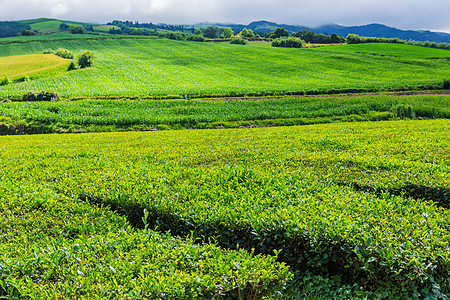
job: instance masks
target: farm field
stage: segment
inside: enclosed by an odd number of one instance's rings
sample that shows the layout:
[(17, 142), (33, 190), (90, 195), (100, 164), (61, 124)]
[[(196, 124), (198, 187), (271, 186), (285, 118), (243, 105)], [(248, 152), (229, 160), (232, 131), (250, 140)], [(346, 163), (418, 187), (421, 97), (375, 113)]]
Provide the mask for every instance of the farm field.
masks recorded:
[(6, 76), (13, 80), (19, 77), (28, 76), (35, 76), (44, 73), (48, 74), (57, 73), (56, 71), (65, 71), (70, 62), (71, 61), (55, 55), (49, 54), (32, 54), (30, 55), (22, 55), (16, 56), (0, 57), (0, 80)]
[[(159, 39), (82, 39), (68, 40), (37, 41), (26, 43), (6, 43), (0, 45), (0, 56), (38, 54), (47, 49), (66, 48), (77, 54), (86, 49), (94, 51), (97, 57), (94, 68), (65, 72), (34, 80), (0, 87), (0, 97), (21, 96), (24, 92), (46, 90), (58, 92), (64, 97), (152, 96), (157, 97), (166, 96), (179, 97), (185, 95), (196, 97), (208, 95), (254, 95), (318, 93), (410, 89), (429, 87), (441, 88), (444, 77), (449, 77), (450, 61), (450, 51), (405, 45), (379, 44), (372, 44), (369, 49), (366, 45), (348, 45), (299, 49), (276, 49), (253, 44), (244, 46), (219, 43), (200, 43)], [(387, 52), (385, 56), (371, 54)]]
[[(138, 275), (124, 269), (128, 248), (139, 254), (148, 242), (142, 235), (151, 235), (156, 242), (170, 238), (146, 229), (169, 230), (172, 235), (199, 238), (206, 243), (211, 236), (223, 248), (236, 249), (236, 245), (251, 252), (270, 254), (282, 249), (277, 257), (289, 265), (298, 278), (309, 272), (331, 277), (343, 284), (356, 284), (359, 292), (366, 291), (366, 296), (380, 297), (389, 293), (397, 298), (448, 295), (450, 290), (449, 273), (449, 235), (450, 137), (448, 120), (410, 120), (402, 121), (325, 124), (289, 127), (217, 130), (110, 133), (67, 135), (0, 136), (0, 173), (3, 197), (1, 214), (3, 226), (0, 262), (2, 273), (0, 281), (3, 290), (26, 294), (51, 293), (55, 296), (97, 294), (93, 286), (97, 279), (82, 275), (95, 268), (114, 280), (103, 282), (101, 292), (119, 293), (135, 291), (126, 284)], [(270, 281), (282, 286), (287, 277), (284, 268), (261, 256), (253, 258), (240, 251), (224, 253), (224, 261), (232, 261), (239, 252), (246, 265), (259, 264), (262, 287), (269, 289)], [(24, 241), (38, 235), (43, 244), (21, 243), (23, 248), (11, 251), (16, 239)], [(114, 240), (115, 231), (136, 241), (136, 246), (122, 244), (124, 239)], [(115, 243), (117, 251), (99, 258), (98, 249), (110, 249), (108, 244)], [(76, 278), (85, 278), (75, 290), (70, 282)], [(91, 214), (104, 218), (105, 222), (92, 223)], [(177, 271), (185, 264), (181, 262), (176, 266), (159, 266)], [(190, 241), (180, 241), (176, 237), (174, 242), (190, 248)], [(23, 233), (40, 225), (46, 230)], [(234, 273), (230, 276), (244, 276), (254, 272)], [(47, 286), (50, 281), (59, 283), (53, 289)], [(133, 287), (139, 288), (144, 281), (138, 280)], [(217, 285), (209, 289), (216, 291)]]
[(432, 119), (450, 119), (450, 93), (437, 95), (392, 95), (388, 94), (349, 96), (324, 96), (260, 98), (246, 98), (179, 100), (94, 100), (47, 102), (13, 102), (0, 104), (0, 134), (80, 132), (90, 132), (136, 130), (145, 130), (227, 128), (240, 127), (256, 127), (313, 124), (321, 123), (389, 120), (407, 118)]

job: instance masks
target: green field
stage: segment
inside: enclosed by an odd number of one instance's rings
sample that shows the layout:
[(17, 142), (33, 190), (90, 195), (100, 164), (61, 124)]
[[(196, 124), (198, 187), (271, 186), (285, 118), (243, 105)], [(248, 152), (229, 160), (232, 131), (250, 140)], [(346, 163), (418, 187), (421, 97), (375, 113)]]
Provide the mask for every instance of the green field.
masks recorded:
[[(138, 275), (125, 269), (128, 253), (145, 253), (140, 230), (126, 229), (109, 220), (118, 216), (95, 206), (110, 207), (137, 228), (143, 228), (144, 209), (148, 211), (147, 226), (182, 236), (189, 234), (199, 238), (213, 237), (223, 247), (235, 249), (237, 244), (242, 248), (270, 254), (276, 249), (284, 249), (279, 255), (299, 277), (306, 272), (332, 275), (343, 284), (356, 284), (370, 295), (390, 291), (398, 297), (449, 293), (449, 216), (448, 212), (450, 175), (449, 138), (449, 120), (399, 121), (345, 124), (327, 124), (296, 127), (262, 128), (244, 130), (172, 131), (144, 133), (114, 133), (71, 135), (48, 135), (16, 137), (1, 137), (0, 156), (3, 198), (2, 205), (3, 235), (0, 284), (6, 292), (14, 287), (22, 294), (47, 292), (62, 296), (100, 293), (109, 290), (114, 293), (133, 290), (123, 281)], [(100, 282), (91, 276), (80, 277), (77, 268), (85, 274), (95, 270), (118, 281)], [(263, 278), (268, 281), (285, 276), (283, 271), (269, 271), (270, 264), (262, 264), (261, 274), (274, 274)], [(116, 230), (139, 240), (127, 246), (115, 239)], [(97, 252), (108, 247), (107, 241), (115, 244), (116, 254), (98, 256)], [(12, 247), (17, 247), (16, 239), (22, 241), (40, 236), (36, 244), (21, 243), (21, 247), (11, 252)], [(104, 216), (105, 222), (86, 221), (92, 213)], [(86, 278), (74, 291), (70, 282), (76, 278)], [(184, 263), (180, 262), (167, 275), (176, 274)], [(55, 280), (58, 284), (53, 288), (46, 288), (47, 284)], [(137, 281), (134, 286), (138, 289), (146, 281)], [(28, 228), (47, 228), (29, 233)], [(124, 275), (119, 278), (108, 266)], [(12, 229), (15, 239), (7, 239)], [(248, 256), (245, 263), (253, 264)], [(73, 216), (66, 221), (66, 213)], [(101, 284), (99, 292), (94, 286)]]
[[(395, 96), (387, 94), (383, 95), (311, 97), (298, 97), (231, 99), (167, 100), (88, 100), (65, 102), (13, 102), (0, 104), (0, 134), (116, 131), (129, 130), (144, 130), (226, 128), (316, 124), (321, 123), (388, 120), (406, 118), (435, 119), (439, 118), (450, 119), (450, 94)], [(411, 107), (411, 114), (402, 114), (399, 109)]]
[[(229, 95), (289, 93), (315, 93), (335, 91), (366, 91), (377, 90), (410, 89), (433, 85), (441, 87), (444, 78), (449, 77), (450, 71), (449, 51), (415, 46), (401, 45), (404, 50), (399, 52), (399, 56), (380, 56), (362, 52), (394, 52), (398, 45), (386, 44), (372, 44), (369, 50), (366, 45), (355, 45), (300, 49), (277, 49), (255, 45), (239, 46), (226, 43), (202, 43), (175, 41), (160, 39), (112, 39), (96, 40), (79, 40), (0, 44), (0, 56), (31, 54), (37, 54), (48, 48), (54, 49), (62, 47), (77, 53), (87, 49), (94, 51), (97, 57), (94, 68), (68, 72), (28, 82), (0, 87), (0, 96), (18, 96), (27, 91), (49, 90), (59, 92), (63, 97), (84, 96), (94, 97), (139, 95), (144, 96), (155, 96), (172, 95), (176, 97), (186, 94), (194, 96), (217, 94), (222, 95)], [(437, 57), (443, 59), (431, 59)]]

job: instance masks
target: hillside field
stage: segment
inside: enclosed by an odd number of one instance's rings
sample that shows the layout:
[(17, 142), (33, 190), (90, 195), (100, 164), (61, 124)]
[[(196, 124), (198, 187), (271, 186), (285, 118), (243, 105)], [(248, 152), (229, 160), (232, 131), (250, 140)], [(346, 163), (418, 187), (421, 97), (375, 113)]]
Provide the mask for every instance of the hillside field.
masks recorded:
[[(0, 299), (255, 299), (274, 300), (301, 299), (448, 299), (450, 295), (450, 94), (446, 86), (450, 77), (450, 51), (399, 44), (338, 45), (298, 49), (274, 48), (261, 41), (240, 45), (169, 40), (160, 38), (58, 33), (0, 39), (0, 81), (5, 74), (11, 80), (0, 86)], [(77, 55), (86, 49), (96, 53), (93, 67), (67, 71), (70, 60), (42, 53), (47, 49), (65, 48)], [(36, 19), (39, 30), (56, 30), (60, 24), (51, 19)], [(46, 94), (48, 101), (36, 101)]]
[[(380, 44), (364, 45), (346, 45), (316, 48), (294, 49), (283, 49), (250, 45), (243, 46), (226, 43), (202, 43), (145, 38), (146, 39), (104, 39), (39, 41), (23, 43), (0, 44), (0, 57), (41, 53), (46, 49), (66, 48), (77, 54), (86, 49), (94, 51), (97, 57), (93, 68), (61, 73), (23, 83), (0, 87), (0, 96), (18, 96), (27, 91), (49, 90), (58, 92), (64, 97), (85, 96), (94, 97), (121, 96), (165, 96), (180, 97), (186, 94), (193, 97), (204, 95), (240, 95), (251, 94), (258, 95), (339, 92), (411, 89), (429, 86), (442, 87), (443, 78), (449, 77), (450, 63), (450, 51), (405, 45)], [(372, 53), (387, 54), (382, 56)]]
[(4, 75), (13, 80), (19, 77), (28, 76), (35, 76), (44, 74), (49, 75), (57, 73), (57, 71), (65, 71), (70, 62), (71, 61), (51, 54), (31, 54), (29, 55), (22, 55), (14, 56), (0, 57), (0, 79), (4, 78)]

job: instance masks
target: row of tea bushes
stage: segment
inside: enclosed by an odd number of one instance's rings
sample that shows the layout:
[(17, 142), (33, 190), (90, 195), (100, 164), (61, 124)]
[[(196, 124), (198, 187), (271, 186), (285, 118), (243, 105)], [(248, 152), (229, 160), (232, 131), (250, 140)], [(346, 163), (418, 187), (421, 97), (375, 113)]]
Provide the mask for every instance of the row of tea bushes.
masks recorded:
[(257, 298), (281, 288), (291, 276), (286, 266), (275, 261), (277, 256), (255, 255), (243, 250), (224, 250), (214, 245), (201, 243), (192, 238), (181, 239), (149, 230), (136, 230), (129, 225), (124, 218), (116, 215), (105, 207), (96, 207), (67, 196), (62, 195), (38, 183), (25, 180), (9, 181), (3, 159), (0, 186), (0, 297), (25, 299), (91, 299), (130, 298), (188, 299), (230, 297), (236, 298), (253, 297)]
[[(59, 193), (91, 203), (110, 206), (137, 226), (142, 226), (143, 209), (148, 210), (150, 226), (182, 236), (189, 234), (203, 238), (214, 237), (222, 246), (252, 248), (261, 253), (269, 253), (282, 249), (279, 257), (298, 270), (308, 269), (316, 272), (338, 276), (347, 281), (357, 281), (366, 286), (383, 286), (402, 296), (449, 294), (450, 249), (449, 212), (435, 204), (436, 198), (423, 199), (390, 193), (391, 183), (382, 179), (388, 175), (399, 182), (398, 187), (407, 187), (407, 183), (425, 184), (431, 188), (447, 189), (450, 181), (448, 120), (434, 120), (320, 125), (299, 127), (263, 128), (244, 130), (175, 131), (171, 132), (95, 134), (54, 136), (2, 137), (2, 158), (11, 177), (43, 183)], [(381, 191), (359, 190), (352, 183), (364, 181)]]

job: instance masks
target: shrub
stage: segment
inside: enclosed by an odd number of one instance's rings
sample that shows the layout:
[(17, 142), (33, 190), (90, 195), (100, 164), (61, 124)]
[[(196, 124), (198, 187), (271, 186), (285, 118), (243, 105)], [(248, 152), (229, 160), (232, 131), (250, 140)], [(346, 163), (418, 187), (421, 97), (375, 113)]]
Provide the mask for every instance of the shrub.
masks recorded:
[(21, 33), (22, 36), (32, 36), (36, 35), (36, 33), (30, 30), (28, 30), (24, 29)]
[(14, 82), (18, 82), (17, 83), (29, 81), (31, 79), (27, 76), (25, 75), (23, 76), (22, 76), (14, 80)]
[(55, 92), (42, 91), (38, 93), (32, 92), (28, 92), (22, 96), (22, 101), (52, 101), (52, 102), (56, 101), (60, 101), (61, 99), (60, 95), (56, 92)]
[(204, 39), (203, 35), (199, 35), (193, 34), (195, 35), (191, 35), (187, 37), (187, 40), (192, 41), (199, 42), (203, 42), (205, 41), (205, 37)]
[(443, 84), (443, 88), (446, 89), (450, 89), (450, 80), (448, 80), (444, 79)]
[(394, 106), (391, 110), (396, 117), (399, 118), (407, 118), (411, 119), (415, 118), (415, 113), (412, 106), (411, 105), (399, 104), (396, 106)]
[(69, 71), (76, 70), (77, 68), (76, 63), (73, 61), (72, 60), (67, 69), (67, 71)]
[(0, 86), (9, 85), (11, 83), (8, 77), (9, 76), (4, 75), (6, 76), (4, 78), (0, 80)]
[(244, 39), (240, 38), (235, 38), (229, 43), (231, 44), (235, 44), (246, 45), (246, 41)]
[(255, 37), (255, 35), (253, 31), (253, 30), (245, 28), (239, 33), (239, 36), (242, 38), (251, 38)]
[(54, 54), (63, 58), (69, 59), (73, 59), (74, 56), (72, 52), (66, 49), (62, 48), (58, 48), (54, 53)]
[(68, 30), (71, 34), (82, 34), (86, 33), (86, 31), (84, 27), (82, 26), (70, 26)]
[(93, 65), (93, 61), (95, 57), (93, 52), (88, 50), (86, 50), (79, 55), (78, 60), (78, 64), (80, 67), (81, 68), (91, 67)]
[(291, 37), (290, 37), (286, 39), (277, 39), (273, 41), (272, 42), (272, 47), (279, 47), (296, 48), (300, 48), (303, 46), (304, 42), (304, 41), (299, 38)]
[(48, 48), (44, 50), (43, 53), (44, 54), (54, 54), (54, 51), (52, 49), (48, 49)]

